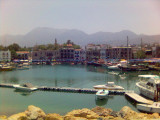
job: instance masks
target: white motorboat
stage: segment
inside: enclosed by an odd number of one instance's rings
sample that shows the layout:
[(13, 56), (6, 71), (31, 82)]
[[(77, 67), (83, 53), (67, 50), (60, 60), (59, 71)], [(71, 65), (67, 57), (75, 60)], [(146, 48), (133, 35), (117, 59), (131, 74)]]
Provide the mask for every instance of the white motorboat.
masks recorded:
[(13, 85), (13, 86), (16, 90), (27, 91), (34, 91), (38, 89), (39, 88), (34, 87), (32, 84), (28, 83), (20, 85)]
[(160, 98), (159, 91), (160, 93), (160, 80), (159, 76), (155, 75), (139, 75), (138, 77), (140, 78), (140, 82), (137, 82), (136, 85), (139, 89), (140, 93), (140, 94), (144, 95), (144, 96), (149, 98), (151, 99), (155, 99), (155, 96), (159, 96), (157, 97)]
[(137, 104), (137, 109), (140, 111), (150, 113), (160, 113), (160, 103), (158, 102), (154, 102), (154, 103), (150, 105), (151, 104)]
[(110, 91), (106, 90), (102, 89), (104, 90), (100, 90), (96, 93), (96, 97), (99, 99), (106, 99), (109, 93), (109, 92)]
[(96, 89), (101, 89), (114, 90), (124, 90), (124, 88), (120, 86), (114, 84), (114, 82), (108, 82), (107, 84), (103, 85), (97, 85), (92, 87)]
[(108, 69), (111, 70), (121, 70), (119, 68), (119, 64), (117, 65), (108, 66)]

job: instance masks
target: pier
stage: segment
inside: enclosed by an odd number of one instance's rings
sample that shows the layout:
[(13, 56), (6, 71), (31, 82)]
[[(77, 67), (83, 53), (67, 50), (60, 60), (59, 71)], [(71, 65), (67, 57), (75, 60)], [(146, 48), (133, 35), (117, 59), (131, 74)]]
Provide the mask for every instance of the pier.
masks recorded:
[(134, 93), (128, 93), (130, 92), (126, 93), (125, 94), (125, 95), (134, 100), (137, 102), (142, 103), (148, 104), (152, 104), (154, 102), (151, 100), (149, 100), (133, 92)]
[[(63, 87), (51, 87), (41, 86), (36, 88), (38, 88), (38, 90), (43, 91), (48, 91), (61, 92), (76, 93), (92, 94), (94, 94), (100, 89), (96, 89), (84, 88), (77, 88)], [(120, 91), (116, 90), (109, 90), (109, 95), (124, 95), (126, 93), (131, 93), (135, 91), (127, 90), (118, 90)], [(14, 88), (13, 85), (14, 84), (0, 84), (0, 87)]]

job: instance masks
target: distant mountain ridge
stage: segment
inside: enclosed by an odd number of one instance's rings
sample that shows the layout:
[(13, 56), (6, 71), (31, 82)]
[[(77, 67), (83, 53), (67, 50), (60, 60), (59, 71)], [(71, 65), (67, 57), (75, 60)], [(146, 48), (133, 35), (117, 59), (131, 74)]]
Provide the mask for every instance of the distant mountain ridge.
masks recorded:
[(32, 46), (40, 44), (53, 44), (55, 39), (56, 38), (59, 44), (65, 43), (68, 40), (70, 40), (79, 45), (84, 46), (90, 43), (99, 44), (109, 44), (113, 46), (119, 46), (123, 45), (123, 46), (127, 44), (127, 35), (129, 38), (129, 44), (140, 44), (141, 42), (141, 37), (143, 41), (143, 43), (160, 43), (160, 35), (141, 35), (135, 34), (135, 33), (128, 30), (124, 30), (119, 32), (97, 32), (93, 34), (86, 34), (85, 32), (78, 30), (74, 29), (68, 30), (70, 29), (57, 29), (45, 27), (38, 27), (40, 28), (36, 28), (24, 35), (8, 35), (0, 36), (0, 41), (2, 46), (3, 45), (7, 46), (13, 43), (17, 43), (21, 46)]

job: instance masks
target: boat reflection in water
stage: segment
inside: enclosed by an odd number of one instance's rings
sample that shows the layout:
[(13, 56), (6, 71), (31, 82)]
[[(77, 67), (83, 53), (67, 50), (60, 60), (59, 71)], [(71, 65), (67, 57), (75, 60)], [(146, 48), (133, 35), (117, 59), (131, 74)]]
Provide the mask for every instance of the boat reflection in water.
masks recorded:
[(107, 99), (95, 99), (95, 102), (97, 106), (105, 106), (107, 103), (109, 99), (113, 99), (114, 96), (110, 95), (108, 95)]
[(22, 90), (15, 89), (14, 92), (19, 94), (23, 96), (28, 96), (32, 94), (34, 92), (30, 91), (20, 91)]
[(108, 99), (95, 99), (95, 102), (97, 106), (103, 106), (107, 104)]

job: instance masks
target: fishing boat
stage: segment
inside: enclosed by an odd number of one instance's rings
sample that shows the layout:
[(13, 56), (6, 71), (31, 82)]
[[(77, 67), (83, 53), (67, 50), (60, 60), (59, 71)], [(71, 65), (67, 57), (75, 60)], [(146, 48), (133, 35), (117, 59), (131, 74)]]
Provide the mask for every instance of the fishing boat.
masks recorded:
[(25, 83), (27, 84), (17, 85), (13, 85), (13, 86), (16, 90), (27, 91), (34, 91), (38, 89), (39, 88), (34, 87), (31, 83)]
[(159, 102), (155, 102), (152, 104), (137, 104), (137, 109), (140, 111), (150, 113), (160, 113), (160, 103)]
[(96, 89), (101, 89), (114, 90), (124, 90), (124, 88), (120, 86), (114, 84), (114, 82), (107, 82), (107, 84), (101, 85), (97, 85), (92, 87)]
[(109, 91), (107, 90), (102, 89), (104, 90), (99, 90), (96, 94), (97, 99), (106, 99), (109, 93)]
[(159, 91), (160, 93), (160, 80), (159, 76), (155, 75), (141, 75), (137, 76), (140, 78), (140, 81), (136, 83), (136, 85), (139, 89), (140, 93), (141, 94), (146, 97), (151, 99), (155, 99), (155, 96), (159, 96), (157, 97), (160, 98)]

